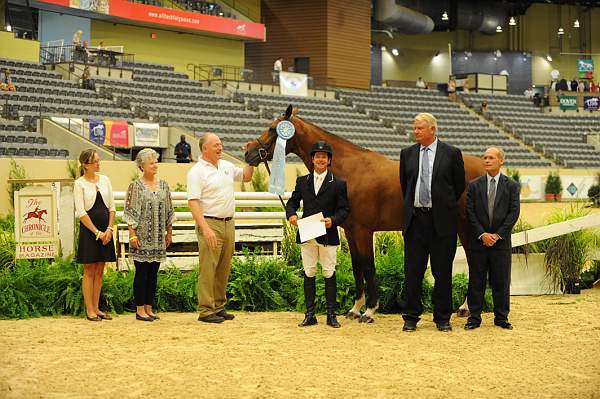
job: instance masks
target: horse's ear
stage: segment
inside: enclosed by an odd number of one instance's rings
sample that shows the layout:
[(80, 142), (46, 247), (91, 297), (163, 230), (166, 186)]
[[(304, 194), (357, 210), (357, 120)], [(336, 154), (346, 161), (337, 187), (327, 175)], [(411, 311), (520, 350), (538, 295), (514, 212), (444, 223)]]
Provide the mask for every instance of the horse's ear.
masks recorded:
[(286, 119), (289, 119), (292, 114), (293, 108), (293, 107), (290, 103), (289, 106), (287, 108), (285, 113)]
[(294, 107), (292, 112), (292, 116), (296, 117), (299, 112), (299, 108), (298, 107)]

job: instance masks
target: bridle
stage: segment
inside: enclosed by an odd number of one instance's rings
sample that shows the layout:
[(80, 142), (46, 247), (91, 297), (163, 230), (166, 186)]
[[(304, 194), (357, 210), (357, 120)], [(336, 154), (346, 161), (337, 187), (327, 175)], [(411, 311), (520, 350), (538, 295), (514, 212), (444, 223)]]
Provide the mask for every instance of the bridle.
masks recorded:
[[(268, 149), (272, 146), (274, 141), (277, 137), (277, 133), (275, 127), (269, 127), (269, 134), (268, 139), (263, 143), (258, 136), (255, 140), (257, 142), (258, 146), (257, 150), (259, 158), (259, 163), (263, 162), (266, 168), (269, 175), (271, 175), (271, 171), (268, 164), (269, 158), (269, 153)], [(284, 209), (287, 207), (285, 203), (280, 195), (278, 195), (281, 203)]]

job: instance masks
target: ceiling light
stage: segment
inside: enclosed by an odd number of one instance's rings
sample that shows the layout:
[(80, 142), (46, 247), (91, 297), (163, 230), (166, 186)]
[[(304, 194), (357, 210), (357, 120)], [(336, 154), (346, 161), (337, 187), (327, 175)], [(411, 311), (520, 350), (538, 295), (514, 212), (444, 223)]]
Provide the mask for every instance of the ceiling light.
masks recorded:
[(548, 54), (546, 57), (547, 61), (552, 62), (553, 60), (551, 56), (551, 55)]
[(564, 35), (564, 30), (561, 26), (558, 30), (558, 35)]
[(501, 51), (498, 49), (494, 52), (494, 56), (500, 58), (502, 55)]
[(516, 21), (514, 17), (510, 17), (509, 24), (510, 26), (514, 26), (516, 25)]
[(498, 33), (502, 33), (502, 28), (499, 24), (496, 28), (496, 32)]
[(444, 21), (448, 21), (449, 20), (448, 13), (445, 11), (444, 11), (441, 18), (443, 22)]
[(11, 25), (6, 25), (6, 31), (11, 32), (12, 32), (12, 29)]
[(573, 28), (578, 28), (580, 27), (580, 23), (578, 19), (576, 19), (573, 24)]
[(381, 46), (381, 50), (384, 51), (388, 50), (387, 49), (386, 46)]
[(391, 51), (394, 56), (398, 56), (399, 54), (399, 53), (398, 49), (395, 48), (391, 50)]

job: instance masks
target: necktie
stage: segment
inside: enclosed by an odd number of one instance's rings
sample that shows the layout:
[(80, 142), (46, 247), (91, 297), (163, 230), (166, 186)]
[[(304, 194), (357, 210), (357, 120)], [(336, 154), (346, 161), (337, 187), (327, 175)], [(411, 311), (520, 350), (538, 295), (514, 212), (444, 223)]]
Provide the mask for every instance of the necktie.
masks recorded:
[(319, 191), (322, 184), (322, 177), (319, 175), (315, 175), (315, 182), (314, 187), (315, 191), (315, 195), (317, 195)]
[(429, 166), (429, 148), (422, 149), (423, 153), (421, 164), (420, 182), (419, 189), (419, 203), (423, 206), (428, 206), (430, 202), (430, 198), (429, 177), (430, 173)]
[(494, 205), (496, 193), (496, 182), (494, 177), (490, 181), (488, 189), (488, 210), (490, 225), (492, 224), (493, 216)]

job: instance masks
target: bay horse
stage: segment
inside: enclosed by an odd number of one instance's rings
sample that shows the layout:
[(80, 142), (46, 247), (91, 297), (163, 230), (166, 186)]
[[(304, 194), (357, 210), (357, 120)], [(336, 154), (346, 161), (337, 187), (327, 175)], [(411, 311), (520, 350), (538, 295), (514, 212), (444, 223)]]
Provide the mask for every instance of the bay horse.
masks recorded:
[[(297, 117), (298, 110), (289, 105), (285, 113), (271, 123), (270, 127), (254, 140), (247, 143), (245, 157), (247, 163), (254, 166), (272, 159), (277, 136), (276, 127), (281, 120), (289, 120), (295, 126), (295, 135), (286, 143), (286, 154), (293, 153), (300, 157), (309, 170), (313, 169), (310, 153), (311, 145), (320, 140), (325, 140), (333, 147), (333, 155), (331, 169), (333, 174), (346, 181), (351, 211), (347, 219), (342, 225), (349, 244), (356, 289), (355, 304), (346, 316), (351, 319), (358, 318), (360, 322), (372, 322), (374, 314), (378, 307), (378, 290), (374, 260), (373, 235), (374, 231), (400, 231), (403, 227), (403, 196), (401, 191), (399, 173), (399, 161), (390, 160), (380, 153), (361, 148), (347, 140)], [(467, 238), (469, 229), (465, 211), (466, 190), (459, 200), (459, 236), (469, 259), (468, 242)], [(485, 174), (482, 160), (472, 156), (464, 156), (466, 183)], [(363, 314), (359, 313), (366, 302), (367, 309)]]

